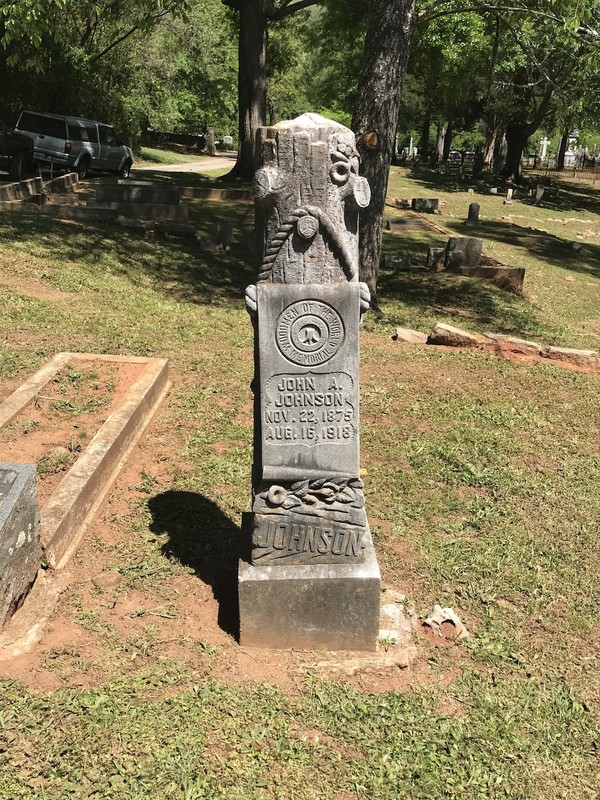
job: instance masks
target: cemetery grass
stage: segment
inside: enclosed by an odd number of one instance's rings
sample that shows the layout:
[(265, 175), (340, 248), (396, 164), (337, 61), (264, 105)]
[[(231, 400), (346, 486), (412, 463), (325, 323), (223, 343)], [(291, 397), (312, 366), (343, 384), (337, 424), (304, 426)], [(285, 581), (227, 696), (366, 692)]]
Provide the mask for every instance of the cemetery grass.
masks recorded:
[[(427, 332), (435, 321), (443, 321), (476, 332), (504, 333), (549, 344), (583, 349), (600, 347), (600, 322), (597, 317), (600, 303), (600, 192), (589, 184), (555, 181), (546, 189), (542, 207), (533, 206), (533, 200), (520, 189), (510, 205), (502, 205), (507, 189), (500, 184), (498, 196), (488, 194), (493, 182), (461, 181), (454, 176), (441, 176), (432, 170), (418, 169), (413, 177), (407, 169), (391, 168), (386, 215), (391, 221), (403, 213), (394, 209), (393, 201), (420, 196), (440, 198), (440, 216), (422, 215), (458, 235), (478, 236), (484, 239), (484, 254), (502, 263), (526, 269), (524, 292), (526, 302), (477, 279), (460, 278), (427, 271), (401, 272), (384, 268), (379, 279), (384, 302), (379, 323), (411, 327)], [(384, 251), (399, 257), (408, 256), (413, 263), (424, 266), (428, 247), (444, 247), (448, 237), (442, 233), (398, 230), (384, 233)], [(471, 201), (480, 204), (480, 226), (467, 228), (464, 224)]]
[[(536, 305), (466, 280), (431, 279), (417, 289), (384, 275), (380, 313), (366, 322), (362, 337), (362, 454), (369, 514), (385, 587), (403, 592), (421, 620), (435, 602), (455, 608), (473, 634), (463, 644), (417, 629), (417, 660), (408, 671), (371, 669), (346, 678), (334, 666), (340, 655), (246, 651), (235, 643), (235, 580), (241, 512), (250, 508), (252, 329), (243, 307), (243, 289), (253, 279), (243, 242), (252, 221), (248, 203), (201, 203), (191, 214), (201, 233), (213, 235), (218, 221), (235, 221), (236, 241), (228, 253), (208, 253), (184, 243), (136, 238), (111, 228), (4, 213), (0, 218), (1, 329), (0, 392), (2, 397), (59, 350), (75, 350), (169, 357), (173, 389), (133, 457), (128, 462), (71, 566), (71, 582), (43, 639), (32, 654), (0, 666), (0, 797), (20, 800), (206, 798), (445, 798), (592, 798), (597, 796), (598, 697), (597, 546), (600, 463), (597, 444), (598, 378), (545, 365), (524, 366), (482, 354), (407, 347), (390, 340), (396, 323), (423, 329), (432, 319), (532, 336), (570, 346), (581, 346), (588, 307), (586, 280), (564, 284), (555, 261), (546, 263), (548, 292)], [(501, 244), (509, 258), (525, 257), (525, 248)], [(98, 579), (115, 572), (121, 581), (112, 589)], [(544, 257), (534, 257), (543, 282)]]
[(198, 161), (196, 162), (201, 163), (210, 159), (209, 157), (177, 152), (157, 148), (141, 147), (141, 158), (135, 159), (135, 166), (148, 165), (153, 163), (164, 164), (178, 164)]

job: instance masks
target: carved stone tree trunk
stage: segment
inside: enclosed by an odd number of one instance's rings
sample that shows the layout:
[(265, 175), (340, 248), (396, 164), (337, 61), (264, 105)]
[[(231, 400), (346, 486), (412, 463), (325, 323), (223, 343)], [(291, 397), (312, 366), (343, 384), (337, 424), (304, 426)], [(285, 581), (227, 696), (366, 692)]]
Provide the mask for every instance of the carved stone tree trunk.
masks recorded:
[(361, 279), (367, 284), (376, 303), (377, 282), (381, 248), (382, 224), (389, 170), (394, 149), (394, 142), (397, 125), (402, 82), (408, 58), (415, 6), (414, 0), (372, 0), (352, 128), (357, 136), (357, 145), (362, 158), (362, 172), (371, 186), (372, 202), (361, 218), (360, 259)]
[(378, 631), (380, 578), (364, 507), (363, 484), (359, 474), (358, 340), (360, 315), (369, 305), (369, 289), (358, 281), (358, 211), (369, 206), (369, 183), (358, 175), (359, 158), (351, 130), (312, 113), (259, 131), (262, 165), (255, 177), (256, 221), (260, 239), (257, 284), (247, 288), (246, 302), (255, 326), (255, 437), (253, 476), (253, 510), (246, 520), (251, 553), (249, 561), (239, 562), (240, 639), (243, 645), (360, 650), (375, 649)]

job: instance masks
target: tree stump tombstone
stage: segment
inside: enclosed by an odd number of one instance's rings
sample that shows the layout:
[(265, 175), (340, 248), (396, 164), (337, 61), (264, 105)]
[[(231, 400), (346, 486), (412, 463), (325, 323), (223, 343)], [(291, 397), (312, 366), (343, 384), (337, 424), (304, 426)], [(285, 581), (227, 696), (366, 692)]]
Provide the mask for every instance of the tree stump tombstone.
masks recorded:
[(358, 282), (358, 212), (370, 202), (369, 184), (358, 175), (359, 160), (353, 133), (343, 126), (312, 113), (259, 130), (262, 167), (255, 175), (254, 190), (260, 261), (257, 282), (246, 290), (246, 302), (255, 330), (255, 417), (252, 513), (244, 516), (251, 554), (238, 565), (241, 645), (281, 648), (375, 650), (379, 624), (380, 576), (364, 505), (363, 483), (359, 473), (359, 324), (370, 300), (367, 285)]

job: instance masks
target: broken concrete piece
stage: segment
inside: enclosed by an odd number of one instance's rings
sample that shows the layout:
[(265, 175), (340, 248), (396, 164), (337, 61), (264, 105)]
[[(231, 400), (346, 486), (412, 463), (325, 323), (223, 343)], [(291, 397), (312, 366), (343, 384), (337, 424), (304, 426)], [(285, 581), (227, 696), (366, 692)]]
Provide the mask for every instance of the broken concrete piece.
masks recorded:
[(119, 225), (126, 229), (140, 233), (145, 233), (154, 227), (154, 220), (145, 220), (121, 216), (117, 216), (117, 220)]
[(446, 622), (453, 624), (456, 630), (456, 641), (459, 641), (469, 636), (469, 632), (456, 613), (452, 608), (442, 607), (436, 604), (424, 620), (423, 624), (428, 626), (441, 637), (442, 636), (441, 625)]
[(397, 327), (396, 332), (392, 338), (397, 341), (413, 344), (427, 344), (427, 336), (428, 335), (415, 330)]
[(456, 347), (475, 347), (479, 346), (481, 342), (480, 337), (462, 330), (443, 323), (436, 323), (429, 335), (426, 344), (442, 345)]
[(493, 265), (479, 264), (478, 266), (472, 267), (465, 266), (459, 267), (454, 271), (461, 275), (469, 277), (477, 277), (485, 279), (502, 289), (518, 295), (522, 294), (525, 275), (525, 268), (512, 267), (501, 265)]

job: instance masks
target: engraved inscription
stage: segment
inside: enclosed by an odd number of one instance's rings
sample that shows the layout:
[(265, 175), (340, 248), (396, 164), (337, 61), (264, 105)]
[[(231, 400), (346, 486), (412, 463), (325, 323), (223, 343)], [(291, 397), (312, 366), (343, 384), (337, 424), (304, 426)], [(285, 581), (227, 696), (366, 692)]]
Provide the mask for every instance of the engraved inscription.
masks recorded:
[(319, 560), (323, 562), (360, 561), (364, 556), (363, 552), (365, 545), (365, 529), (360, 527), (352, 527), (325, 520), (307, 523), (288, 519), (269, 518), (255, 518), (256, 525), (253, 537), (253, 563), (262, 563), (285, 560), (289, 562), (304, 563)]
[(310, 299), (294, 302), (281, 313), (277, 321), (275, 335), (278, 348), (284, 357), (292, 363), (303, 366), (316, 366), (324, 363), (333, 357), (339, 349), (345, 337), (344, 327), (341, 317), (333, 307), (320, 301)]
[(356, 415), (351, 393), (355, 382), (349, 374), (341, 372), (319, 374), (309, 373), (302, 374), (281, 374), (272, 376), (267, 383), (266, 401), (263, 412), (263, 428), (265, 441), (272, 444), (315, 445), (321, 442), (336, 443), (347, 443), (356, 437)]

